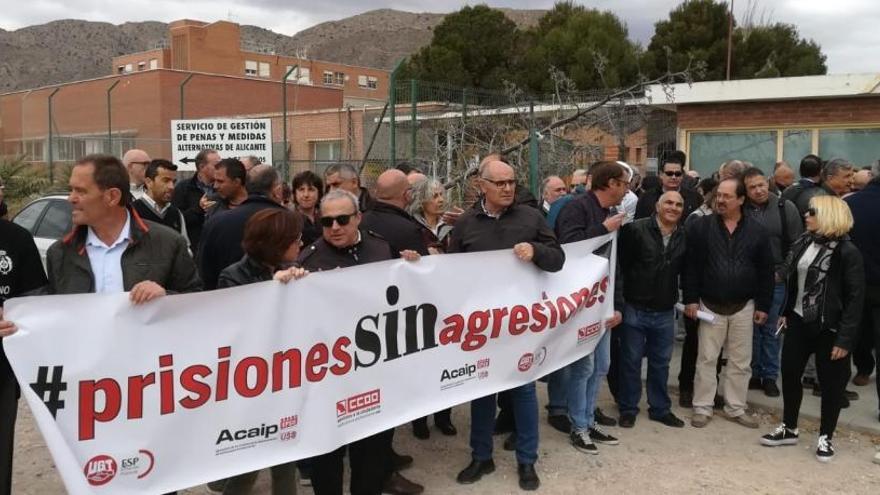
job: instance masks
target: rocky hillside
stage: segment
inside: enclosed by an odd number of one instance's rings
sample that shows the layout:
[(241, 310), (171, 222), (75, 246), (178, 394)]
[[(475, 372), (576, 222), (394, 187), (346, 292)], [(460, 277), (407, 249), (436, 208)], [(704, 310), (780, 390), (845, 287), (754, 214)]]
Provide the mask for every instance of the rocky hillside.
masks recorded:
[[(167, 24), (159, 22), (142, 22), (114, 25), (107, 23), (73, 20), (62, 20), (12, 31), (0, 30), (0, 93), (57, 83), (103, 76), (111, 73), (111, 60), (114, 56), (146, 50), (167, 37)], [(273, 32), (256, 26), (242, 26), (242, 40), (274, 47), (278, 54), (295, 54), (304, 50), (308, 57), (356, 65), (390, 68), (397, 59), (407, 56), (430, 42), (433, 28), (442, 21), (444, 14), (412, 13), (386, 9), (379, 9), (339, 20), (322, 23), (290, 36)], [(545, 11), (505, 9), (506, 15), (523, 28), (535, 24)]]

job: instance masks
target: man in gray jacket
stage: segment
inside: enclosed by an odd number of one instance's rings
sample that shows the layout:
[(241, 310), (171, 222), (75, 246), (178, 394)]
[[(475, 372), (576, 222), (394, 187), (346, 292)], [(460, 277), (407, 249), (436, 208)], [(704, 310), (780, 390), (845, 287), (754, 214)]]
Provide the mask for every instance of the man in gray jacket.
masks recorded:
[(780, 368), (780, 339), (775, 329), (785, 293), (784, 278), (780, 272), (792, 242), (798, 238), (803, 231), (803, 225), (796, 206), (792, 202), (782, 198), (769, 191), (769, 181), (758, 167), (750, 167), (743, 173), (743, 181), (746, 187), (747, 200), (745, 212), (763, 224), (768, 233), (775, 271), (775, 282), (773, 300), (767, 320), (762, 324), (756, 324), (753, 332), (752, 377), (749, 383), (749, 389), (762, 389), (768, 397), (778, 397), (780, 393), (776, 383)]

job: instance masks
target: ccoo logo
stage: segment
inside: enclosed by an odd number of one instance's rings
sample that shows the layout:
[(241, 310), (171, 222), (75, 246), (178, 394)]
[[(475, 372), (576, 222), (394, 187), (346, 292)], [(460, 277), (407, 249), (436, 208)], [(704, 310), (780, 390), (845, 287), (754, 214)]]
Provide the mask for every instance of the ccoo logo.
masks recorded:
[(107, 455), (98, 455), (89, 460), (84, 467), (84, 474), (89, 484), (93, 486), (101, 486), (111, 481), (117, 473), (117, 463), (113, 458)]

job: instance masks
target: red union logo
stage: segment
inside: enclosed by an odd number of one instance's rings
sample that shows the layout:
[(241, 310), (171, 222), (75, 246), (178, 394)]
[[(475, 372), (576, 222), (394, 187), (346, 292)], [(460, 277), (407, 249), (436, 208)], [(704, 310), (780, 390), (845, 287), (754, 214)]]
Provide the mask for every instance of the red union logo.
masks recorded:
[(84, 474), (91, 486), (101, 486), (111, 481), (117, 473), (117, 463), (112, 457), (105, 455), (98, 455), (89, 460), (84, 467)]
[(352, 396), (342, 401), (337, 402), (336, 407), (337, 413), (337, 417), (344, 416), (375, 405), (378, 405), (381, 401), (380, 389), (376, 389), (371, 391), (366, 392)]
[(601, 326), (598, 322), (585, 327), (583, 327), (578, 329), (578, 341), (580, 342), (588, 339), (593, 336), (597, 335), (601, 331)]
[(523, 372), (528, 371), (531, 367), (534, 361), (534, 355), (531, 353), (526, 353), (519, 359), (518, 366), (519, 371)]

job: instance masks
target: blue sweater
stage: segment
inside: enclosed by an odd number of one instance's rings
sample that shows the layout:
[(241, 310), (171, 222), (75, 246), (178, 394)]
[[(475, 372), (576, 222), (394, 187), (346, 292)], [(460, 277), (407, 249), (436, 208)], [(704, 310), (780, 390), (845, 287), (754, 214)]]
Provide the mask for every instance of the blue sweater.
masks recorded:
[(851, 210), (854, 220), (854, 226), (850, 233), (853, 242), (863, 255), (867, 286), (880, 287), (880, 240), (880, 193), (880, 179), (875, 178), (861, 191), (849, 196), (845, 199)]

